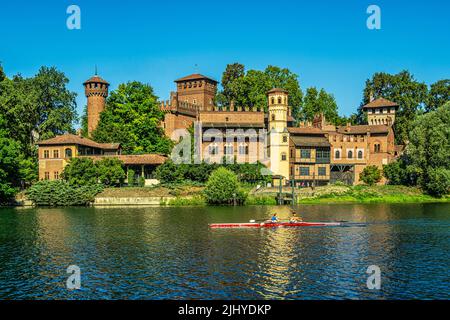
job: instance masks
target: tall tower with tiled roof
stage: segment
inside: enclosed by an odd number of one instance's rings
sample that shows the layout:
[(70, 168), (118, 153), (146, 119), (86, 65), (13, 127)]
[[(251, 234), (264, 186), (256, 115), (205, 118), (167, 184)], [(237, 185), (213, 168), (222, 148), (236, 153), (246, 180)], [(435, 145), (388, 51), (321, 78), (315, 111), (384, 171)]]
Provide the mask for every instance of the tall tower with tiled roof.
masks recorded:
[(380, 98), (375, 100), (371, 99), (369, 103), (363, 106), (363, 111), (367, 112), (368, 122), (369, 125), (386, 125), (390, 126), (394, 125), (396, 112), (400, 106), (396, 103), (383, 98)]
[[(269, 147), (270, 168), (273, 174), (279, 176), (283, 177), (283, 183), (290, 178), (289, 175), (289, 133), (287, 129), (289, 109), (288, 96), (288, 91), (278, 88), (274, 88), (267, 93), (268, 97), (268, 110), (269, 116), (268, 123), (270, 132)], [(274, 180), (275, 184), (279, 182), (279, 180)]]
[(200, 106), (200, 110), (210, 110), (214, 105), (214, 99), (216, 94), (217, 88), (217, 81), (215, 80), (200, 74), (194, 74), (175, 80), (175, 82), (177, 85), (177, 96), (178, 102), (186, 103), (192, 105)]
[(92, 132), (96, 129), (100, 119), (100, 114), (105, 108), (106, 100), (108, 93), (109, 83), (100, 77), (96, 73), (96, 75), (92, 77), (83, 84), (85, 88), (85, 94), (87, 98), (88, 127), (88, 135), (90, 136)]

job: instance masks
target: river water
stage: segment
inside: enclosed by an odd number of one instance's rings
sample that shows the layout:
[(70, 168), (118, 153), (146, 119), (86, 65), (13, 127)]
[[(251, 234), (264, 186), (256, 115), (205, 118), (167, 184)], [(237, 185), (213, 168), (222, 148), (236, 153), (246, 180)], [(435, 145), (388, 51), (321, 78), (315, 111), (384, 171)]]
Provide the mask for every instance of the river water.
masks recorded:
[[(207, 224), (222, 222), (247, 222), (251, 219), (263, 219), (278, 211), (280, 218), (288, 217), (289, 208), (264, 206), (179, 208), (160, 207), (142, 208), (84, 208), (0, 209), (0, 299), (412, 299), (450, 299), (450, 204), (395, 204), (347, 205), (312, 205), (296, 207), (306, 221), (349, 221), (346, 227), (279, 228), (275, 229), (209, 229)], [(69, 291), (66, 286), (69, 265), (79, 266), (81, 273), (81, 289)], [(367, 286), (367, 268), (373, 265), (380, 267), (381, 288), (370, 290)]]

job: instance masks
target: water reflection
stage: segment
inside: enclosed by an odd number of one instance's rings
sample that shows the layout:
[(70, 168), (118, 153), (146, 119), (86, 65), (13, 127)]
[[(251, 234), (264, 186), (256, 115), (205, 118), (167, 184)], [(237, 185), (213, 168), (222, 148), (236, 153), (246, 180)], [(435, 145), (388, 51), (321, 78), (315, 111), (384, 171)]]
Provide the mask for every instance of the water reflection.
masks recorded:
[[(450, 221), (448, 204), (413, 205), (378, 205), (325, 205), (296, 207), (306, 221), (331, 221), (342, 220), (365, 223), (346, 227), (253, 229), (209, 229), (207, 223), (246, 221), (253, 219), (265, 219), (277, 211), (281, 219), (287, 219), (291, 213), (287, 207), (203, 208), (93, 208), (0, 210), (0, 298), (61, 299), (270, 299), (363, 299), (449, 298)], [(79, 265), (82, 272), (82, 289), (75, 291), (65, 289), (66, 269), (71, 264)], [(380, 266), (382, 273), (382, 291), (373, 291), (366, 289), (367, 267), (374, 264)]]

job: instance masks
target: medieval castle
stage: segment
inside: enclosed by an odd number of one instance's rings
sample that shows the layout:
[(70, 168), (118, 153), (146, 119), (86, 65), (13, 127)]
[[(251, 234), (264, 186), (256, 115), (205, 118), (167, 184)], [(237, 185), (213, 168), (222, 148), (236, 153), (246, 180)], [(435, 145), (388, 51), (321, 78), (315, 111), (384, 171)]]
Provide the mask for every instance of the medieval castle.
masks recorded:
[[(225, 158), (233, 158), (240, 162), (253, 163), (260, 159), (263, 153), (268, 161), (264, 162), (272, 174), (282, 179), (285, 183), (294, 181), (297, 186), (322, 185), (338, 181), (350, 184), (359, 184), (359, 175), (366, 166), (373, 165), (381, 167), (396, 158), (401, 149), (394, 144), (394, 133), (392, 129), (398, 105), (385, 99), (375, 99), (363, 107), (368, 117), (368, 125), (357, 125), (335, 126), (328, 123), (322, 115), (317, 115), (312, 123), (302, 123), (296, 127), (290, 110), (288, 92), (281, 88), (274, 88), (267, 93), (268, 106), (252, 107), (236, 106), (232, 103), (227, 109), (218, 108), (214, 103), (218, 82), (200, 74), (193, 74), (174, 81), (177, 91), (170, 94), (170, 100), (161, 103), (161, 109), (165, 114), (162, 126), (167, 136), (171, 137), (176, 130), (189, 128), (196, 123), (201, 123), (201, 158), (205, 161), (221, 161)], [(117, 157), (123, 161), (126, 166), (145, 178), (148, 184), (152, 184), (152, 172), (156, 166), (164, 162), (167, 158), (160, 155), (122, 155), (120, 144), (104, 144), (76, 135), (67, 134), (39, 142), (39, 179), (59, 179), (60, 174), (71, 157), (86, 156), (95, 158), (110, 157)], [(88, 112), (88, 134), (95, 130), (108, 95), (109, 83), (96, 75), (84, 83)], [(268, 133), (268, 141), (264, 142), (257, 138), (262, 130)], [(213, 136), (219, 135), (226, 137), (225, 141), (216, 141)]]

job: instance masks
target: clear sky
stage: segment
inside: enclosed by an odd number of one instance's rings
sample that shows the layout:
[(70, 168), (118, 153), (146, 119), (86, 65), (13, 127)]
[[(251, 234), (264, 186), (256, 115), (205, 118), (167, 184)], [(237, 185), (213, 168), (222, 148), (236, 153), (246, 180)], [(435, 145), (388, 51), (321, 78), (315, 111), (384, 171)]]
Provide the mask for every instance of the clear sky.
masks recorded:
[[(240, 62), (248, 69), (263, 69), (270, 64), (287, 68), (299, 75), (302, 90), (312, 86), (322, 87), (335, 95), (341, 114), (350, 115), (360, 104), (365, 80), (378, 71), (393, 73), (406, 69), (410, 70), (418, 80), (431, 84), (437, 80), (450, 77), (450, 0), (409, 1), (403, 0), (349, 0), (335, 1), (327, 0), (303, 1), (297, 0), (255, 1), (244, 0), (146, 1), (52, 0), (48, 1), (2, 1), (0, 5), (0, 59), (8, 76), (18, 73), (31, 77), (42, 65), (55, 66), (66, 74), (70, 80), (69, 88), (78, 94), (77, 100), (79, 114), (85, 104), (82, 82), (92, 76), (96, 64), (100, 75), (111, 83), (111, 89), (115, 89), (119, 83), (136, 80), (151, 84), (161, 99), (168, 99), (170, 91), (175, 89), (173, 79), (198, 72), (219, 80), (227, 63)], [(370, 30), (366, 27), (367, 7), (376, 3), (381, 9), (381, 30)], [(66, 26), (67, 6), (77, 4), (81, 10), (81, 30), (69, 30)]]

